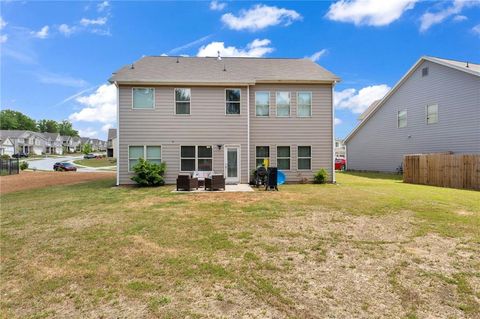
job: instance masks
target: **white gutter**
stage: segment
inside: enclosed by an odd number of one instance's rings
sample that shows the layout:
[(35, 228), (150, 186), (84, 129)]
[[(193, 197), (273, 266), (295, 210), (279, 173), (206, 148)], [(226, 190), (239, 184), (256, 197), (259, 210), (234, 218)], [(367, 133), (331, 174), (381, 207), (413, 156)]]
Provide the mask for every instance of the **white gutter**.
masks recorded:
[(248, 178), (247, 179), (247, 183), (251, 182), (250, 181), (250, 100), (249, 85), (247, 85), (247, 174)]
[(116, 114), (117, 120), (117, 128), (116, 149), (117, 155), (116, 180), (116, 185), (119, 186), (120, 184), (119, 174), (120, 170), (120, 132), (119, 113), (119, 87), (117, 82), (114, 82), (115, 85), (117, 89), (117, 99), (116, 106), (117, 116)]

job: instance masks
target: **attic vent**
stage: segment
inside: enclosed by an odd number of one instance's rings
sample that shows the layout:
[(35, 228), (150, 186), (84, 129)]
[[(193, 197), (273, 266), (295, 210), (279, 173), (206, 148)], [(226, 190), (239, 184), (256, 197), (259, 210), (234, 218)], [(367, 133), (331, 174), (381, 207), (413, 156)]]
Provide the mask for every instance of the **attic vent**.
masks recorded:
[(423, 69), (422, 67), (422, 77), (428, 76), (429, 72), (429, 71), (428, 67), (424, 67)]

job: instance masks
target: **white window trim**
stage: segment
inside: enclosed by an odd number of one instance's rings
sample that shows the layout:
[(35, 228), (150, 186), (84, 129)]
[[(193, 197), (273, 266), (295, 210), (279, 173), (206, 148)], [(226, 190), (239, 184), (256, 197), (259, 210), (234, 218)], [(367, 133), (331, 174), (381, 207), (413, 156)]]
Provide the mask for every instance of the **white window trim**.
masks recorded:
[[(271, 103), (270, 98), (271, 98), (270, 91), (256, 91), (255, 94), (255, 102), (254, 100), (255, 106), (255, 117), (269, 117), (270, 115), (270, 101)], [(257, 93), (267, 93), (268, 95), (268, 114), (266, 115), (257, 115), (257, 105), (256, 100)]]
[[(289, 91), (276, 91), (275, 94), (275, 103), (276, 113), (276, 117), (291, 117), (291, 92)], [(278, 93), (284, 93), (284, 92), (288, 93), (289, 102), (288, 115), (278, 115)]]
[[(241, 111), (242, 93), (242, 92), (241, 88), (225, 88), (224, 93), (224, 103), (225, 115), (228, 116), (240, 116), (242, 112)], [(226, 91), (229, 90), (240, 90), (240, 100), (238, 101), (227, 101), (227, 96)], [(237, 114), (228, 114), (227, 111), (227, 103), (239, 103), (239, 113)]]
[[(313, 149), (312, 145), (297, 145), (297, 154), (296, 152), (297, 158), (297, 171), (313, 171), (312, 167), (313, 153)], [(310, 159), (310, 169), (300, 169), (298, 166), (299, 159)], [(310, 157), (299, 157), (299, 150), (298, 152), (299, 147), (310, 147)]]
[[(257, 147), (268, 147), (269, 149), (269, 156), (267, 157), (270, 165), (271, 165), (271, 146), (267, 144), (268, 145), (262, 144), (257, 144), (253, 147), (255, 147), (255, 158), (254, 162), (255, 166), (255, 170), (257, 167), (257, 159), (260, 159), (260, 157), (257, 157)], [(261, 158), (264, 159), (264, 157)]]
[[(296, 116), (300, 118), (308, 118), (312, 117), (313, 99), (313, 95), (311, 91), (297, 91), (296, 98)], [(302, 93), (306, 93), (310, 94), (310, 115), (308, 116), (300, 116), (299, 113), (299, 94), (301, 94)]]
[[(128, 155), (127, 159), (128, 161), (127, 165), (128, 169), (128, 172), (133, 172), (130, 167), (130, 147), (143, 147), (143, 156), (142, 158), (148, 161), (147, 157), (146, 159), (147, 153), (146, 151), (147, 147), (160, 147), (160, 162), (162, 162), (162, 155), (163, 149), (162, 145), (143, 145), (133, 144), (131, 145), (127, 145), (127, 151)], [(153, 158), (156, 159), (158, 158)]]
[[(406, 109), (400, 109), (402, 110), (397, 110), (397, 128), (402, 129), (400, 128), (404, 128), (408, 126), (408, 110)], [(405, 124), (406, 122), (405, 126), (400, 127), (400, 121), (399, 123), (400, 116), (400, 112), (403, 112), (404, 110), (406, 114), (405, 119)]]
[[(438, 124), (439, 120), (439, 108), (437, 103), (432, 103), (434, 104), (429, 104), (425, 106), (425, 124), (428, 125), (433, 125)], [(428, 108), (431, 106), (435, 106), (437, 107), (436, 118), (437, 116), (437, 121), (432, 123), (428, 123)]]
[[(174, 98), (174, 115), (183, 116), (190, 116), (192, 112), (192, 89), (188, 87), (181, 87), (177, 88), (174, 88), (173, 96)], [(176, 108), (177, 101), (176, 100), (176, 90), (178, 90), (179, 89), (189, 89), (190, 91), (190, 99), (188, 103), (189, 103), (189, 113), (187, 114), (178, 114)], [(179, 103), (187, 103), (186, 101), (179, 101)]]
[[(131, 109), (134, 110), (153, 110), (155, 109), (156, 101), (156, 89), (153, 87), (132, 87), (131, 92)], [(135, 89), (153, 89), (153, 107), (151, 108), (135, 108), (134, 105), (134, 93), (133, 93)]]
[[(279, 170), (286, 171), (291, 171), (292, 169), (292, 163), (291, 159), (292, 151), (292, 147), (289, 145), (278, 145), (277, 144), (276, 149), (277, 147), (276, 152), (277, 158), (276, 156), (277, 163), (277, 167)], [(289, 157), (280, 157), (278, 155), (278, 147), (289, 147)], [(288, 158), (289, 162), (289, 169), (282, 169), (278, 168), (278, 159), (286, 159)]]
[[(203, 157), (199, 158), (198, 155), (198, 148), (199, 146), (203, 146), (207, 147), (210, 146), (212, 150), (212, 154), (211, 158), (212, 162), (212, 170), (213, 172), (214, 160), (214, 145), (193, 145), (189, 144), (191, 145), (179, 145), (179, 172), (184, 173), (198, 171), (198, 160), (201, 159), (208, 159), (208, 157)], [(196, 168), (192, 171), (186, 171), (182, 170), (182, 162), (181, 164), (182, 159), (194, 159), (195, 167)], [(189, 157), (182, 157), (181, 154), (181, 150), (182, 146), (185, 147), (194, 147), (195, 149), (195, 155), (193, 158)]]

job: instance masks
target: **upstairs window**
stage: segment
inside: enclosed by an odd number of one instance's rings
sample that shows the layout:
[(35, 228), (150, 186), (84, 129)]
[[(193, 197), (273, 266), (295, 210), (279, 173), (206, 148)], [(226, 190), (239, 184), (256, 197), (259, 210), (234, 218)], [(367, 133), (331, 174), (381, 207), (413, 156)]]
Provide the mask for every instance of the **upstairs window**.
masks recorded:
[(256, 92), (255, 94), (255, 98), (256, 116), (269, 116), (269, 96), (270, 96), (269, 92)]
[(290, 147), (288, 146), (278, 146), (277, 149), (277, 165), (278, 169), (286, 170), (290, 170)]
[(226, 114), (236, 114), (236, 115), (240, 114), (240, 104), (241, 90), (239, 89), (226, 89), (225, 94), (226, 92)]
[(311, 111), (312, 97), (312, 93), (310, 92), (298, 92), (297, 97), (297, 116), (300, 117), (311, 117), (312, 112)]
[(277, 117), (289, 117), (290, 115), (290, 92), (276, 92), (276, 111)]
[(309, 146), (298, 146), (298, 170), (311, 170), (311, 147)]
[(264, 162), (264, 159), (268, 159), (269, 161), (269, 146), (257, 146), (256, 149), (256, 167), (261, 166), (263, 166)]
[(175, 114), (180, 115), (189, 115), (190, 113), (191, 89), (187, 88), (179, 88), (175, 89)]
[(429, 124), (434, 124), (438, 122), (438, 105), (436, 104), (432, 104), (434, 105), (428, 105), (426, 109), (426, 123)]
[(154, 95), (155, 89), (153, 88), (133, 88), (132, 91), (132, 108), (135, 109), (153, 109), (154, 107)]
[(400, 110), (402, 111), (398, 111), (397, 118), (397, 124), (398, 128), (402, 128), (407, 126), (407, 110)]

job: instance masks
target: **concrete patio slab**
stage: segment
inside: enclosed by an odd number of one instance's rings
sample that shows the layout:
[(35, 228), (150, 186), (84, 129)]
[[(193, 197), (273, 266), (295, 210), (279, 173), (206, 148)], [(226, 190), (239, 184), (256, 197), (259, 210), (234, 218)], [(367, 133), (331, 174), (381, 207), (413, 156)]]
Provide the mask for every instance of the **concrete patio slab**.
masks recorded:
[(213, 191), (206, 190), (202, 187), (196, 190), (190, 191), (177, 191), (176, 189), (171, 192), (176, 193), (196, 193), (223, 192), (253, 192), (254, 190), (247, 184), (238, 184), (236, 185), (226, 185), (226, 186), (225, 190), (221, 190)]

